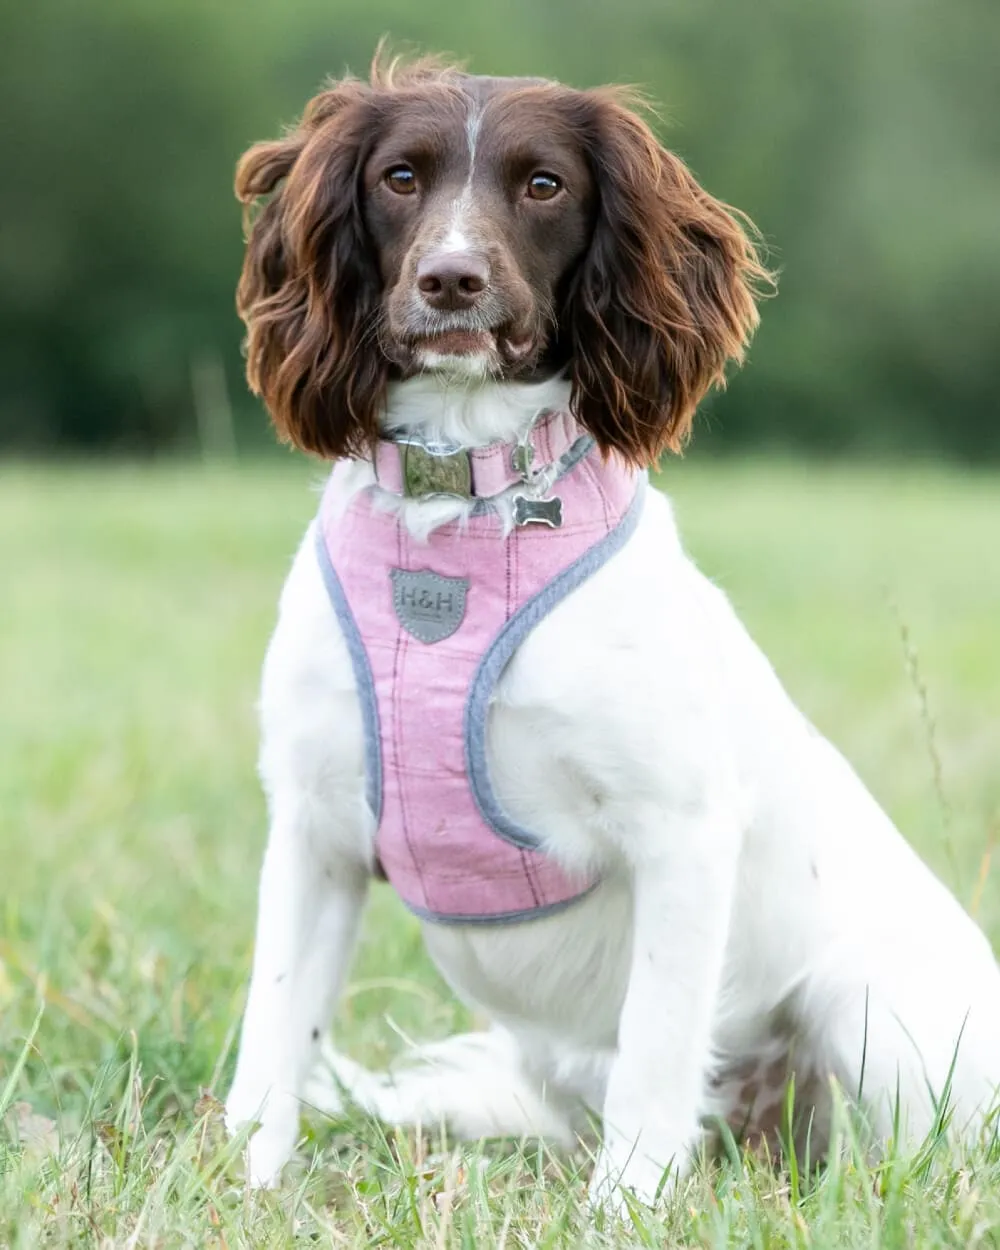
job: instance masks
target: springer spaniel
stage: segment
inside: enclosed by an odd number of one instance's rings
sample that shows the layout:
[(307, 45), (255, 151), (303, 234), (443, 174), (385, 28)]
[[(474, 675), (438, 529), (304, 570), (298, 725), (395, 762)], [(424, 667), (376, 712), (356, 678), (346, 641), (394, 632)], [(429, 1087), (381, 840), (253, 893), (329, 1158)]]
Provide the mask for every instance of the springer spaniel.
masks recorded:
[[(285, 586), (263, 674), (261, 772), (271, 808), (252, 979), (227, 1117), (230, 1128), (258, 1124), (247, 1146), (253, 1183), (272, 1185), (295, 1147), (302, 1104), (337, 1112), (344, 1097), (393, 1124), (443, 1123), (463, 1137), (538, 1134), (570, 1144), (590, 1113), (602, 1118), (603, 1144), (591, 1186), (595, 1201), (621, 1201), (621, 1186), (647, 1202), (686, 1169), (713, 1121), (753, 1136), (776, 1130), (793, 1074), (798, 1129), (818, 1147), (830, 1130), (834, 1081), (863, 1108), (876, 1134), (921, 1138), (947, 1101), (954, 1131), (975, 1134), (1000, 1082), (1000, 975), (987, 939), (905, 842), (847, 763), (801, 716), (724, 597), (685, 557), (666, 497), (643, 487), (646, 467), (685, 441), (697, 403), (743, 353), (756, 323), (755, 294), (767, 281), (743, 218), (705, 192), (614, 89), (578, 91), (544, 80), (479, 78), (424, 61), (374, 68), (370, 85), (348, 78), (315, 96), (295, 130), (244, 155), (235, 186), (246, 206), (268, 196), (251, 224), (238, 304), (248, 329), (248, 375), (284, 440), (338, 463)], [(385, 1075), (364, 1069), (325, 1042), (372, 878), (384, 871), (422, 919), (429, 955), (463, 1001), (492, 1018), (492, 1028), (422, 1047)]]

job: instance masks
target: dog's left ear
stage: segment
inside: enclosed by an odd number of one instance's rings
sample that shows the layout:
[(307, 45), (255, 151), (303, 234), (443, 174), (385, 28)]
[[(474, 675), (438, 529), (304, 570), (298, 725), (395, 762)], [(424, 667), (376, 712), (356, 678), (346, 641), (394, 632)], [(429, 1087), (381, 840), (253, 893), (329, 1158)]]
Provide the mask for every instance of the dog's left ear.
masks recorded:
[(664, 450), (680, 451), (688, 435), (696, 407), (710, 387), (723, 384), (726, 362), (741, 360), (758, 321), (755, 296), (772, 281), (737, 214), (703, 190), (680, 159), (663, 149), (643, 121), (609, 92), (593, 92), (588, 143), (599, 199), (591, 244), (568, 295), (561, 322), (572, 353), (574, 411), (602, 449), (615, 451), (642, 467), (656, 461)]

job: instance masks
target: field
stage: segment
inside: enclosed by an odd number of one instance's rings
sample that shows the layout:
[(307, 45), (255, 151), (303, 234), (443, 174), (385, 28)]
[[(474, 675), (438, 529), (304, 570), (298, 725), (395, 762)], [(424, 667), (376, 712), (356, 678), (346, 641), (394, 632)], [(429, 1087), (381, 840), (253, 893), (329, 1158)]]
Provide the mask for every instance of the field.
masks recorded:
[[(843, 1149), (819, 1177), (738, 1157), (695, 1178), (668, 1210), (592, 1227), (583, 1200), (589, 1160), (504, 1144), (456, 1151), (429, 1125), (425, 1136), (387, 1133), (361, 1118), (311, 1127), (298, 1167), (276, 1195), (248, 1194), (219, 1123), (248, 969), (265, 814), (255, 778), (255, 685), (281, 579), (315, 500), (316, 469), (293, 460), (235, 469), (194, 466), (0, 469), (0, 1246), (586, 1245), (975, 1247), (1000, 1245), (1000, 1149), (993, 1143), (962, 1159), (935, 1141), (920, 1155), (866, 1166), (846, 1127)], [(930, 468), (829, 470), (776, 463), (704, 464), (693, 458), (664, 474), (690, 550), (731, 597), (801, 706), (843, 749), (912, 841), (1000, 943), (1000, 888), (989, 855), (1000, 822), (1000, 480)], [(380, 887), (337, 1026), (343, 1047), (373, 1066), (386, 1062), (407, 1036), (439, 1036), (468, 1021), (423, 957), (416, 925)]]

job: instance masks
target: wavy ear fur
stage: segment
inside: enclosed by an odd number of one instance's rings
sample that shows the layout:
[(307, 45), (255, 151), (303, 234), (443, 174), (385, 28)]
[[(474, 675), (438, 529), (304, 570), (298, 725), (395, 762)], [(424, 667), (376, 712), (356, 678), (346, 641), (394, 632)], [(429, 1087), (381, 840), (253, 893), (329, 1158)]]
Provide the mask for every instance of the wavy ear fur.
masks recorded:
[(688, 435), (697, 405), (712, 385), (723, 385), (726, 362), (741, 360), (758, 320), (754, 294), (772, 282), (736, 212), (704, 192), (680, 159), (663, 149), (643, 121), (623, 103), (621, 93), (593, 91), (588, 142), (600, 199), (590, 248), (569, 291), (562, 321), (571, 352), (575, 413), (604, 450), (613, 450), (640, 466), (655, 462), (664, 450), (680, 451)]
[[(246, 325), (247, 378), (252, 390), (263, 397), (280, 436), (302, 449), (332, 458), (364, 453), (376, 437), (387, 381), (387, 362), (373, 342), (379, 310), (380, 283), (361, 215), (359, 177), (372, 138), (368, 87), (348, 79), (313, 98), (297, 128), (282, 140), (257, 144), (243, 156), (236, 171), (235, 194), (247, 207), (247, 249), (237, 293), (237, 308)], [(253, 220), (250, 211), (259, 197), (272, 195)]]

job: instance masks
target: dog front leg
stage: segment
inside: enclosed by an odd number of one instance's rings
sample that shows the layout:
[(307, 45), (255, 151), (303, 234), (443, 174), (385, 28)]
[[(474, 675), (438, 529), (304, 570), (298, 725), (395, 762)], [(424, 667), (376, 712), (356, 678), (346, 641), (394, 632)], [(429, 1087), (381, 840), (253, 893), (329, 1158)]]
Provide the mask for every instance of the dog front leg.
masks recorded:
[(699, 1123), (710, 1053), (711, 1033), (723, 967), (740, 842), (733, 821), (686, 817), (669, 819), (669, 831), (662, 828), (655, 853), (643, 855), (633, 863), (634, 899), (633, 946), (629, 980), (619, 1024), (617, 1053), (609, 1077), (603, 1116), (604, 1143), (591, 1184), (591, 1198), (596, 1204), (621, 1205), (620, 1190), (630, 1188), (641, 1201), (652, 1204), (669, 1168), (675, 1177), (686, 1171), (700, 1135)]
[(274, 821), (261, 873), (255, 955), (235, 1077), (226, 1105), (226, 1120), (231, 1133), (257, 1120), (260, 1126), (250, 1139), (248, 1169), (253, 1185), (273, 1185), (292, 1153), (298, 1133), (300, 1102), (310, 1071), (317, 1060), (352, 953), (367, 892), (367, 869), (328, 849), (321, 855), (317, 833), (306, 817)]

